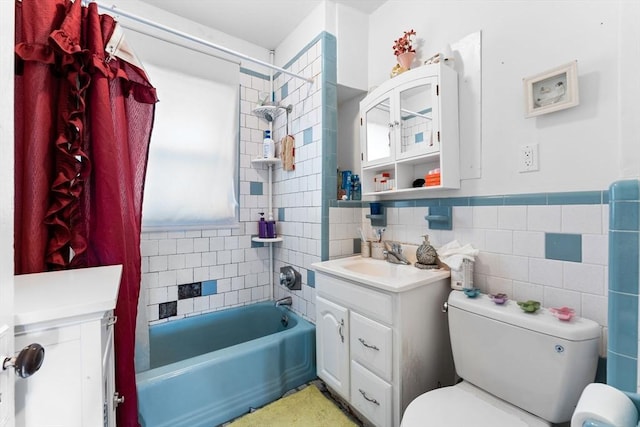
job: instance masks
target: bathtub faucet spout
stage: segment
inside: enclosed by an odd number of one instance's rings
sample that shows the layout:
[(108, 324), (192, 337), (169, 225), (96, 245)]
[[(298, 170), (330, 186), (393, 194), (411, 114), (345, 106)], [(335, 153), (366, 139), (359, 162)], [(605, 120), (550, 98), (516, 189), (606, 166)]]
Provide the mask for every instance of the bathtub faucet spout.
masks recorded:
[(277, 307), (283, 305), (291, 306), (292, 304), (292, 297), (290, 296), (279, 299), (275, 302), (275, 306)]

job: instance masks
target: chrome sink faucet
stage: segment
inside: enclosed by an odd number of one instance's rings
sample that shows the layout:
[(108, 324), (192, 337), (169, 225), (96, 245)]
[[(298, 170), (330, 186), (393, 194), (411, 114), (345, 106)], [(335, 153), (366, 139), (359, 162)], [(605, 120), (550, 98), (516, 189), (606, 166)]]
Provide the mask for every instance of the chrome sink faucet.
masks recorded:
[(276, 307), (284, 305), (288, 306), (292, 306), (292, 298), (291, 296), (287, 296), (276, 301), (275, 304)]
[(394, 242), (390, 242), (391, 250), (386, 250), (382, 253), (386, 255), (386, 260), (391, 263), (398, 264), (409, 265), (410, 263), (406, 257), (402, 253), (402, 248), (401, 244)]

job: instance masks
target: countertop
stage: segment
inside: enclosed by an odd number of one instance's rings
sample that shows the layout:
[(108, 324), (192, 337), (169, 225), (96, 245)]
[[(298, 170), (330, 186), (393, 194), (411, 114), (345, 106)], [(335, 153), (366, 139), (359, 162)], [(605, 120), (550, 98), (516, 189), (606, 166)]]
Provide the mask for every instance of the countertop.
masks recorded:
[(119, 288), (122, 270), (122, 265), (114, 265), (41, 273), (19, 275), (14, 277), (15, 291), (14, 309), (15, 317), (15, 325), (20, 326), (107, 311), (115, 307)]
[(364, 258), (358, 255), (350, 257), (336, 259), (312, 264), (313, 268), (317, 271), (370, 286), (379, 289), (392, 292), (403, 292), (451, 277), (449, 270), (441, 269), (424, 270), (410, 265), (393, 264), (383, 260), (378, 260), (371, 258)]

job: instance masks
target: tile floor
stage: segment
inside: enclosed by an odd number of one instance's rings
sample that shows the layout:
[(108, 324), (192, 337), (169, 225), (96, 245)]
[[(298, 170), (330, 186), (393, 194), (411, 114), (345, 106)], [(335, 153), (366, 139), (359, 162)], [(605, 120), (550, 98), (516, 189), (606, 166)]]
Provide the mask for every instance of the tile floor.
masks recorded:
[[(326, 397), (339, 407), (346, 416), (359, 427), (370, 427), (371, 425), (367, 422), (361, 421), (358, 417), (345, 402), (343, 402), (341, 398), (333, 395), (322, 380), (317, 379), (305, 384), (304, 384), (294, 389), (288, 391), (281, 397), (283, 398), (303, 389), (309, 386), (316, 386), (323, 394)], [(235, 419), (221, 425), (220, 427), (228, 427)], [(252, 408), (250, 412), (253, 412), (259, 408)]]

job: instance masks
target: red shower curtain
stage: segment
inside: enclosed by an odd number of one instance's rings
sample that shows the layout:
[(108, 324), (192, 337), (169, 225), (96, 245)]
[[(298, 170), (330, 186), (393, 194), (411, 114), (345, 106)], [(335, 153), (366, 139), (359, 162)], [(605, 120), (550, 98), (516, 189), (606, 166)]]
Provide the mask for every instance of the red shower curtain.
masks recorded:
[(16, 12), (15, 187), (15, 272), (19, 274), (61, 269), (120, 264), (124, 267), (115, 313), (118, 318), (115, 328), (116, 388), (126, 399), (118, 409), (117, 420), (120, 427), (138, 426), (134, 363), (135, 327), (141, 275), (140, 243), (142, 196), (150, 136), (153, 123), (156, 93), (142, 70), (106, 53), (105, 47), (117, 24), (109, 15), (99, 15), (95, 3), (83, 8), (80, 0), (25, 0), (16, 3)]

